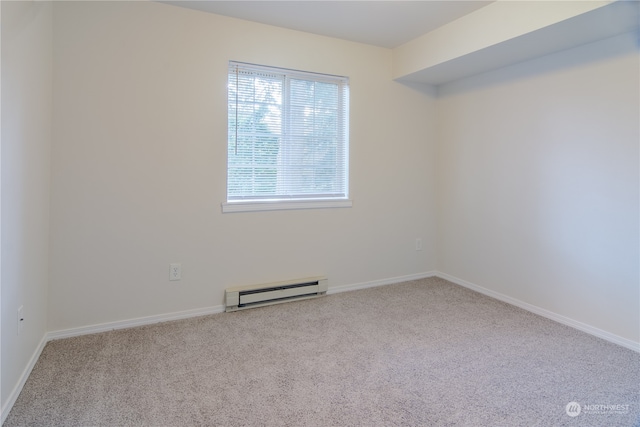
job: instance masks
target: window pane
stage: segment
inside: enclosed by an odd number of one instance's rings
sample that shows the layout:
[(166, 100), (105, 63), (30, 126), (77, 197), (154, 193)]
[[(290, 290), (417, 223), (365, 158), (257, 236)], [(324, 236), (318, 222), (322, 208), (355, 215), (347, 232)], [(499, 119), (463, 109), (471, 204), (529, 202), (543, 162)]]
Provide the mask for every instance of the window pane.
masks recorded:
[(348, 108), (348, 82), (346, 78), (301, 72), (230, 62), (228, 89), (228, 200), (246, 200), (267, 198), (275, 200), (288, 200), (292, 198), (347, 198)]

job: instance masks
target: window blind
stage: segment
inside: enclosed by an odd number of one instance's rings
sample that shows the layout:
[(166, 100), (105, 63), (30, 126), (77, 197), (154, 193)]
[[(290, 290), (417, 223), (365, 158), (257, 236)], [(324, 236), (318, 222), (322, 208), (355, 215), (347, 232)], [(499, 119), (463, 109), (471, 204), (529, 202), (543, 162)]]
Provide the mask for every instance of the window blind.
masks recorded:
[(234, 62), (230, 62), (228, 73), (228, 134), (227, 201), (277, 201), (331, 199), (348, 199), (348, 122), (349, 88), (348, 78), (344, 77), (312, 73)]

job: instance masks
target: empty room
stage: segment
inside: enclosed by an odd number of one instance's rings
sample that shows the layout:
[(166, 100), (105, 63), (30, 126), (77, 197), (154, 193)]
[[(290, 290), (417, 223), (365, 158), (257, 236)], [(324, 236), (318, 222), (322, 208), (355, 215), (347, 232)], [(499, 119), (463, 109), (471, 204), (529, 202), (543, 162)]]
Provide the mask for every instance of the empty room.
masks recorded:
[(0, 1), (1, 33), (0, 397), (2, 426), (227, 426), (238, 425), (343, 426), (640, 426), (640, 2), (628, 1), (9, 1)]

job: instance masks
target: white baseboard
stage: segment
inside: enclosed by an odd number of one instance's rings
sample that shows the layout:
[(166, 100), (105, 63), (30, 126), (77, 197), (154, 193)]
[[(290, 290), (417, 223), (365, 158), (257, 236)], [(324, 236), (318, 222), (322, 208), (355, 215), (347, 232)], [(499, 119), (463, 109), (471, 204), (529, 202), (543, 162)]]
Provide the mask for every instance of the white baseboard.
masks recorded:
[[(224, 312), (225, 308), (223, 305), (209, 307), (165, 314), (92, 325), (49, 332), (46, 335), (46, 341), (72, 337), (140, 326), (213, 314)], [(348, 285), (329, 288), (327, 294), (343, 292), (368, 288), (435, 276), (435, 272), (422, 273)]]
[(456, 277), (440, 272), (434, 272), (436, 276), (480, 293), (523, 309), (533, 313), (589, 334), (640, 353), (640, 343), (627, 339), (584, 323), (575, 320), (536, 306), (488, 289)]
[(0, 425), (2, 425), (6, 419), (11, 409), (15, 403), (29, 376), (40, 356), (45, 346), (48, 341), (45, 333), (22, 373), (17, 384), (14, 387), (4, 405), (0, 411)]
[(185, 319), (224, 312), (224, 305), (188, 310), (177, 312), (151, 316), (119, 321), (110, 322), (82, 327), (50, 332), (46, 334), (47, 341), (109, 331), (113, 330), (130, 328), (140, 326), (175, 320)]
[[(640, 343), (622, 337), (550, 311), (475, 284), (439, 271), (421, 273), (334, 287), (328, 289), (327, 294), (333, 294), (381, 286), (436, 276), (480, 293), (574, 328), (640, 353)], [(50, 332), (45, 335), (44, 342), (39, 350), (41, 352), (46, 342), (52, 340), (134, 327), (219, 313), (224, 312), (224, 305), (209, 307), (127, 320), (106, 323)]]
[(196, 317), (224, 312), (224, 305), (209, 307), (165, 314), (112, 322), (62, 330), (45, 333), (42, 339), (5, 404), (1, 409), (0, 418), (0, 425), (2, 425), (18, 397), (32, 370), (40, 356), (47, 342), (58, 339), (72, 337), (140, 326), (170, 321)]
[[(438, 271), (422, 273), (328, 288), (327, 294), (332, 294), (363, 289), (432, 277), (438, 277), (488, 296), (574, 328), (640, 353), (640, 343), (638, 343), (533, 305)], [(219, 313), (224, 312), (224, 305), (210, 307), (119, 321), (49, 332), (45, 334), (5, 404), (1, 409), (0, 425), (4, 422), (21, 391), (47, 342), (53, 340), (134, 327)]]
[[(69, 329), (48, 332), (45, 337), (47, 342), (52, 340), (72, 337), (140, 326), (207, 315), (225, 312), (224, 305), (203, 308), (151, 316), (119, 321), (110, 322)], [(430, 277), (434, 276), (436, 272), (422, 273), (348, 285), (329, 288), (327, 294), (343, 292), (368, 288)]]
[(428, 272), (402, 276), (360, 283), (333, 287), (329, 287), (327, 294), (332, 294), (363, 289), (398, 283), (432, 277), (436, 275), (436, 271)]

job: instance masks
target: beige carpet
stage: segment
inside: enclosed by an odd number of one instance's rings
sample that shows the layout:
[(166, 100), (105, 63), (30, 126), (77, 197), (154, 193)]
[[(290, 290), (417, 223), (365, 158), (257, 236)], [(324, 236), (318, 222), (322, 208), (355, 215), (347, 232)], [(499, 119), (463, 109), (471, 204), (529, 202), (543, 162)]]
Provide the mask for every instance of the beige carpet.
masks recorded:
[[(47, 344), (4, 426), (474, 426), (634, 426), (640, 419), (640, 354), (580, 332), (436, 278), (432, 278), (286, 304), (54, 341)], [(581, 405), (581, 413), (575, 417), (567, 416), (566, 405), (574, 401)]]

